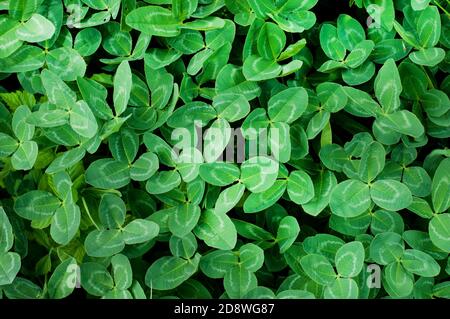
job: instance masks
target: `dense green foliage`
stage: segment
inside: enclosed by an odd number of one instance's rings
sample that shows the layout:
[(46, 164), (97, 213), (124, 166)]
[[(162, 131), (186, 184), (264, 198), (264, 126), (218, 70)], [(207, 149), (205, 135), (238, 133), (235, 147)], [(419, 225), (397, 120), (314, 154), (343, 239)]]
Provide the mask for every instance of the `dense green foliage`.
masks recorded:
[[(350, 1), (296, 0), (0, 0), (0, 298), (64, 298), (69, 296), (118, 298), (450, 298), (450, 99), (450, 25), (448, 0), (354, 0)], [(221, 156), (231, 150), (232, 158)]]

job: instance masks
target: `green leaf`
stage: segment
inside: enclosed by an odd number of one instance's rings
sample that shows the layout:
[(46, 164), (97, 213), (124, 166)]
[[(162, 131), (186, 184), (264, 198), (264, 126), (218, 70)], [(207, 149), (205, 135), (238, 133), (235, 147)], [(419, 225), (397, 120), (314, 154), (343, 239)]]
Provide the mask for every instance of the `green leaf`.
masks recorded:
[(307, 203), (302, 205), (303, 210), (309, 215), (316, 216), (328, 206), (330, 199), (331, 194), (337, 183), (336, 177), (334, 175), (331, 171), (326, 170), (320, 172), (319, 175), (313, 178), (314, 192), (314, 197)]
[(357, 284), (355, 280), (351, 278), (337, 278), (332, 285), (326, 287), (324, 291), (324, 298), (329, 299), (357, 299), (359, 295), (359, 289)]
[(379, 119), (385, 126), (399, 133), (411, 136), (416, 138), (421, 136), (424, 132), (424, 127), (420, 121), (415, 114), (406, 110), (403, 110), (388, 114), (383, 117)]
[(441, 48), (426, 48), (428, 49), (423, 49), (419, 51), (415, 51), (410, 54), (409, 57), (413, 63), (420, 65), (425, 66), (433, 67), (440, 63), (445, 57), (445, 51)]
[(420, 13), (416, 22), (418, 38), (421, 45), (426, 48), (430, 48), (435, 46), (438, 42), (441, 35), (441, 20), (439, 12), (438, 7), (434, 6), (428, 6), (422, 11)]
[(245, 185), (240, 183), (231, 186), (223, 190), (219, 195), (215, 204), (214, 211), (217, 214), (224, 214), (228, 212), (234, 208), (238, 203), (241, 199), (245, 191)]
[(226, 273), (224, 279), (224, 287), (227, 294), (230, 298), (243, 298), (244, 295), (253, 289), (257, 286), (257, 279), (254, 273), (240, 266), (236, 266)]
[(71, 294), (74, 290), (76, 286), (77, 282), (77, 270), (78, 266), (75, 259), (71, 257), (69, 257), (59, 264), (54, 271), (50, 278), (48, 282), (48, 290), (50, 298), (55, 299), (61, 299), (65, 298)]
[(397, 181), (393, 180), (378, 180), (371, 186), (370, 191), (370, 196), (375, 203), (375, 204), (384, 209), (391, 211), (397, 211), (405, 208), (409, 206), (412, 202), (412, 195), (409, 189), (403, 184)]
[(200, 259), (200, 255), (196, 254), (193, 259), (187, 259), (187, 260), (177, 257), (163, 257), (154, 262), (148, 269), (145, 276), (145, 284), (152, 289), (159, 290), (168, 290), (176, 288), (191, 277), (197, 271)]
[(402, 257), (401, 262), (404, 268), (408, 271), (414, 274), (418, 275), (422, 277), (434, 277), (439, 274), (441, 269), (439, 265), (431, 256), (426, 253), (419, 250), (411, 249), (406, 249)]
[(186, 203), (187, 204), (182, 204), (177, 207), (174, 213), (169, 216), (168, 226), (171, 232), (178, 237), (182, 237), (186, 235), (193, 230), (198, 223), (200, 218), (201, 214), (199, 206), (194, 205)]
[(48, 174), (52, 174), (64, 170), (73, 166), (77, 163), (82, 160), (85, 155), (85, 150), (79, 146), (78, 148), (74, 148), (63, 153), (59, 153), (61, 154), (53, 160), (51, 164), (47, 167), (46, 172)]
[(222, 93), (214, 96), (213, 102), (213, 106), (217, 112), (217, 116), (226, 120), (229, 122), (234, 122), (246, 117), (250, 111), (250, 105), (247, 100), (245, 96), (241, 94), (229, 93)]
[(211, 247), (223, 250), (230, 250), (235, 247), (237, 239), (237, 234), (235, 226), (229, 217), (223, 213), (218, 213), (212, 210), (206, 210), (201, 216), (197, 226), (194, 230), (195, 235), (206, 243), (210, 247)]
[(216, 278), (214, 279), (222, 278), (233, 268), (239, 264), (238, 255), (228, 250), (215, 250), (201, 257), (200, 268), (204, 274), (211, 278)]
[(69, 203), (64, 203), (61, 207), (57, 209), (52, 219), (52, 225), (51, 223), (50, 233), (53, 240), (58, 243), (62, 245), (67, 245), (74, 237), (79, 229), (81, 217), (80, 209), (77, 205)]
[(13, 234), (13, 230), (10, 222), (7, 215), (3, 208), (4, 207), (0, 207), (0, 227), (1, 231), (0, 236), (0, 254), (6, 253), (7, 252), (12, 248), (14, 239)]
[(124, 162), (120, 162), (113, 159), (104, 158), (96, 161), (91, 164), (86, 171), (85, 176), (86, 182), (91, 185), (98, 188), (107, 189), (115, 189), (120, 188), (128, 184), (130, 180), (129, 168), (128, 164)]
[(276, 61), (265, 59), (261, 57), (255, 55), (251, 55), (244, 61), (243, 68), (243, 73), (245, 77), (248, 81), (261, 81), (275, 78), (281, 73), (282, 69), (280, 65), (276, 63)]
[(124, 242), (128, 245), (137, 244), (147, 242), (151, 240), (156, 237), (159, 233), (159, 225), (152, 221), (147, 220), (143, 219), (135, 219), (129, 223), (124, 227), (122, 231), (122, 235)]
[(204, 143), (203, 156), (206, 162), (208, 163), (217, 161), (222, 155), (227, 146), (230, 141), (232, 132), (230, 125), (227, 120), (220, 118), (212, 123), (205, 133), (204, 138)]
[(406, 271), (401, 264), (397, 262), (393, 262), (385, 267), (383, 271), (382, 282), (383, 280), (383, 287), (385, 288), (389, 295), (395, 298), (407, 297), (411, 294), (413, 289), (414, 281), (413, 275)]
[(70, 125), (75, 132), (82, 136), (87, 138), (91, 138), (95, 136), (98, 129), (98, 125), (94, 115), (89, 107), (86, 102), (82, 101), (78, 101), (73, 108), (69, 111), (70, 117)]
[(75, 38), (74, 43), (74, 49), (78, 51), (82, 57), (90, 56), (96, 52), (100, 46), (102, 40), (102, 36), (99, 30), (92, 28), (86, 28), (78, 32)]
[(60, 47), (49, 52), (46, 59), (46, 62), (50, 71), (56, 74), (64, 81), (75, 81), (79, 77), (83, 77), (85, 74), (87, 68), (86, 63), (81, 55), (75, 50), (71, 48), (65, 47)]
[(269, 189), (275, 182), (278, 175), (279, 165), (276, 161), (268, 157), (262, 156), (256, 156), (242, 163), (241, 168), (241, 176), (240, 180), (246, 187), (249, 190), (253, 193), (260, 193), (265, 191)]
[(333, 267), (329, 261), (324, 256), (316, 254), (309, 254), (300, 258), (300, 263), (305, 273), (309, 277), (315, 282), (321, 285), (327, 286), (333, 284), (336, 278), (336, 275), (334, 271)]
[(392, 263), (400, 259), (404, 252), (404, 243), (401, 236), (399, 234), (391, 232), (386, 232), (376, 235), (370, 244), (370, 258), (377, 263), (381, 265), (387, 265)]
[(181, 182), (181, 178), (179, 174), (175, 169), (171, 171), (161, 171), (152, 176), (146, 183), (146, 190), (151, 194), (162, 194), (168, 192), (178, 186)]
[(10, 155), (14, 152), (15, 152), (19, 144), (15, 139), (6, 134), (2, 133), (0, 133), (0, 157), (6, 157)]
[(19, 140), (20, 141), (28, 141), (32, 139), (34, 135), (35, 131), (34, 125), (28, 124), (27, 119), (31, 112), (27, 106), (23, 105), (18, 107), (14, 113), (12, 120), (12, 128), (14, 133)]
[(370, 197), (371, 193), (368, 185), (356, 180), (349, 179), (343, 182), (334, 187), (330, 199), (330, 207), (333, 214), (342, 217), (355, 217), (360, 215), (369, 209), (371, 202)]
[(147, 180), (151, 177), (158, 171), (159, 167), (159, 162), (158, 158), (153, 152), (148, 152), (141, 155), (133, 164), (130, 170), (130, 176), (132, 180), (139, 181), (143, 181)]
[(105, 267), (101, 264), (94, 262), (87, 262), (82, 264), (80, 268), (81, 280), (81, 285), (88, 293), (92, 295), (101, 297), (111, 290), (114, 286), (114, 282), (112, 277)]
[(94, 257), (107, 257), (112, 256), (122, 251), (125, 245), (122, 233), (118, 230), (113, 229), (109, 230), (95, 230), (89, 233), (85, 240), (84, 244), (86, 252), (89, 256)]
[(226, 186), (231, 184), (239, 179), (240, 171), (238, 167), (235, 164), (223, 162), (215, 162), (211, 163), (205, 163), (200, 166), (199, 174), (202, 179), (209, 184), (217, 186)]
[(314, 192), (314, 187), (313, 182), (310, 176), (306, 172), (299, 170), (291, 172), (287, 180), (287, 191), (290, 199), (295, 203), (299, 205), (305, 204), (309, 202), (310, 200), (314, 198), (315, 193)]
[(320, 33), (320, 45), (327, 57), (333, 60), (340, 61), (344, 60), (346, 51), (346, 49), (344, 45), (338, 37), (337, 31), (336, 27), (335, 27), (330, 24), (323, 24)]
[(114, 77), (114, 93), (113, 97), (115, 112), (116, 110), (116, 116), (120, 116), (126, 109), (130, 97), (132, 82), (132, 75), (130, 67), (128, 61), (123, 61), (118, 67), (116, 73)]
[(433, 206), (436, 213), (445, 212), (450, 206), (450, 180), (448, 174), (450, 170), (450, 159), (447, 158), (441, 161), (435, 172), (432, 182), (432, 194), (431, 194)]
[(286, 189), (286, 182), (281, 180), (275, 182), (270, 188), (262, 192), (258, 193), (251, 193), (247, 198), (244, 203), (243, 209), (245, 213), (255, 213), (263, 210), (275, 204), (281, 197), (284, 193)]
[(305, 89), (301, 87), (294, 88), (290, 88), (286, 89), (271, 97), (268, 103), (268, 114), (271, 120), (277, 122), (282, 122), (291, 123), (298, 119), (304, 112), (308, 104), (308, 95)]
[(52, 194), (45, 191), (37, 190), (33, 190), (22, 195), (17, 198), (14, 205), (14, 209), (17, 214), (21, 217), (30, 220), (43, 220), (47, 219), (52, 216), (55, 212), (61, 205), (60, 200)]
[(354, 47), (354, 48), (349, 54), (345, 60), (346, 65), (351, 68), (353, 69), (357, 68), (363, 64), (367, 59), (372, 52), (375, 46), (374, 42), (370, 40), (363, 40)]
[(175, 0), (173, 1), (172, 2), (172, 11), (173, 15), (178, 21), (182, 21), (189, 17), (194, 13), (196, 9), (198, 4), (198, 0)]
[(107, 228), (116, 229), (121, 227), (125, 221), (126, 211), (126, 206), (124, 201), (118, 196), (114, 194), (110, 194), (106, 193), (101, 198), (100, 203), (98, 208), (99, 218), (102, 224)]
[(433, 217), (430, 222), (428, 229), (431, 240), (435, 246), (446, 252), (450, 252), (450, 214), (446, 213), (447, 214), (439, 214)]
[(55, 27), (52, 22), (43, 16), (37, 13), (34, 13), (29, 20), (18, 28), (16, 32), (16, 35), (19, 40), (29, 42), (36, 43), (34, 42), (39, 42), (50, 39), (53, 35), (55, 31)]
[(359, 167), (359, 175), (362, 181), (369, 183), (371, 182), (381, 173), (385, 166), (385, 160), (386, 152), (382, 144), (378, 142), (374, 141), (367, 147), (365, 152), (362, 154), (361, 161)]
[(8, 285), (12, 283), (19, 271), (21, 266), (21, 262), (20, 255), (16, 253), (12, 252), (8, 252), (6, 253), (0, 253), (0, 285)]
[(402, 91), (402, 85), (401, 81), (400, 76), (395, 63), (393, 59), (388, 59), (378, 73), (375, 79), (374, 87), (376, 96), (382, 107), (385, 112), (388, 113), (395, 111), (400, 107), (400, 95)]
[(20, 143), (16, 151), (11, 158), (12, 165), (15, 170), (28, 170), (32, 169), (36, 161), (38, 153), (38, 146), (36, 142), (32, 141), (25, 141)]
[(342, 246), (337, 250), (335, 260), (336, 267), (338, 274), (344, 277), (350, 278), (355, 277), (361, 272), (364, 265), (365, 255), (364, 247), (361, 242), (357, 241), (353, 241), (346, 244)]
[(342, 44), (344, 45), (347, 50), (352, 51), (362, 42), (365, 40), (366, 36), (363, 28), (359, 22), (355, 19), (350, 16), (345, 14), (340, 14), (337, 20), (337, 35)]
[(278, 58), (282, 51), (285, 45), (286, 41), (286, 37), (283, 31), (275, 23), (267, 22), (261, 27), (257, 41), (257, 47), (259, 55), (263, 58), (270, 60), (274, 60)]
[(131, 265), (129, 260), (126, 256), (121, 254), (116, 254), (118, 255), (113, 256), (111, 260), (112, 268), (114, 279), (115, 287), (119, 289), (124, 290), (130, 288), (132, 284), (132, 270)]
[(263, 265), (264, 261), (264, 251), (258, 246), (254, 244), (249, 243), (249, 244), (242, 245), (239, 249), (239, 255), (240, 263), (245, 269), (249, 271), (254, 272), (258, 271)]
[(294, 217), (290, 216), (285, 216), (280, 222), (277, 232), (276, 240), (279, 246), (281, 254), (285, 253), (292, 245), (300, 232), (300, 227), (297, 221)]
[(148, 35), (152, 35), (164, 37), (172, 37), (176, 36), (180, 33), (179, 28), (179, 23), (173, 16), (170, 10), (157, 6), (144, 6), (131, 11), (126, 17), (126, 22), (130, 27)]

